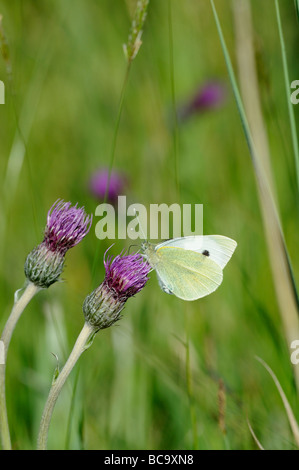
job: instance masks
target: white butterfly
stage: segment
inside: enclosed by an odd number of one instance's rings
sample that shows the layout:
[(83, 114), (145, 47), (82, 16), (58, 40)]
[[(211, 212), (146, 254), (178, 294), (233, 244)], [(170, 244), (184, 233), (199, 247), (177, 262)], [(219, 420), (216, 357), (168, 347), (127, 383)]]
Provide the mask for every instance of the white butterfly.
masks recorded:
[(219, 235), (210, 235), (206, 236), (192, 236), (172, 239), (156, 245), (150, 243), (146, 241), (142, 243), (142, 248), (144, 255), (148, 262), (157, 273), (159, 283), (161, 287), (166, 293), (173, 294), (181, 299), (190, 301), (198, 299), (211, 293), (217, 289), (221, 283), (223, 278), (223, 270), (233, 254), (237, 245), (235, 241), (227, 237)]

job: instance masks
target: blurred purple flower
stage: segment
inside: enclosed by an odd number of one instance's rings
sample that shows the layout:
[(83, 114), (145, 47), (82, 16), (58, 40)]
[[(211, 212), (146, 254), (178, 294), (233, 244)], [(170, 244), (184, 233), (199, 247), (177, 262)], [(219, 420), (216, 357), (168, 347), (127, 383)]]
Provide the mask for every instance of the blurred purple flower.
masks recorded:
[[(127, 184), (127, 180), (124, 175), (115, 171), (112, 171), (109, 179), (109, 173), (108, 169), (102, 169), (95, 172), (91, 177), (89, 186), (91, 192), (97, 199), (101, 200), (105, 200), (113, 204), (116, 204), (118, 196), (122, 194)], [(107, 192), (108, 180), (109, 182), (109, 187)]]
[(194, 114), (203, 112), (207, 110), (219, 108), (223, 103), (226, 97), (226, 89), (224, 85), (220, 82), (208, 82), (203, 86), (193, 95), (189, 101), (182, 105), (178, 110), (178, 119), (182, 121), (188, 118)]
[(92, 292), (85, 300), (83, 306), (83, 310), (86, 321), (98, 329), (104, 329), (110, 327), (121, 318), (120, 313), (124, 307), (127, 300), (142, 290), (146, 284), (151, 267), (143, 258), (140, 254), (122, 255), (116, 256), (112, 261), (112, 257), (105, 259), (106, 252), (104, 256), (105, 276), (104, 280), (99, 287)]

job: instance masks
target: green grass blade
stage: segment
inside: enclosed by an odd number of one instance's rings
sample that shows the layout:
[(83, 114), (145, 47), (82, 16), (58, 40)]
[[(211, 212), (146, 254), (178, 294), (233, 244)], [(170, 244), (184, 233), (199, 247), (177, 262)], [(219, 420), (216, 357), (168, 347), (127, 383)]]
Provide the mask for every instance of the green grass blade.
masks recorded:
[(168, 0), (168, 15), (169, 37), (169, 45), (170, 67), (171, 93), (172, 106), (173, 120), (173, 141), (174, 159), (174, 163), (175, 181), (176, 189), (179, 200), (180, 200), (180, 193), (179, 170), (179, 144), (178, 123), (176, 102), (175, 83), (174, 58), (173, 33), (172, 21), (172, 17), (171, 0)]
[[(252, 162), (254, 167), (257, 184), (257, 190), (259, 198), (265, 234), (277, 299), (288, 345), (299, 336), (298, 294), (294, 287), (295, 286), (291, 268), (278, 213), (267, 176), (262, 165), (262, 160), (257, 151), (238, 87), (231, 61), (215, 6), (213, 0), (210, 0), (222, 48), (239, 113), (245, 136), (249, 149)], [(296, 384), (299, 390), (299, 372), (298, 368), (294, 367), (294, 372), (296, 380)]]
[[(292, 142), (294, 154), (295, 162), (296, 174), (298, 190), (299, 190), (299, 155), (298, 138), (296, 128), (295, 116), (294, 113), (293, 106), (290, 99), (290, 81), (289, 77), (287, 61), (286, 50), (282, 26), (280, 13), (279, 4), (278, 0), (275, 0), (275, 7), (278, 27), (282, 58), (286, 95), (290, 124)], [(296, 4), (298, 15), (298, 0)]]
[(299, 447), (299, 426), (297, 422), (291, 407), (284, 392), (278, 379), (272, 370), (265, 361), (258, 357), (256, 357), (256, 358), (270, 374), (277, 388), (283, 402), (288, 419), (294, 438), (297, 446)]

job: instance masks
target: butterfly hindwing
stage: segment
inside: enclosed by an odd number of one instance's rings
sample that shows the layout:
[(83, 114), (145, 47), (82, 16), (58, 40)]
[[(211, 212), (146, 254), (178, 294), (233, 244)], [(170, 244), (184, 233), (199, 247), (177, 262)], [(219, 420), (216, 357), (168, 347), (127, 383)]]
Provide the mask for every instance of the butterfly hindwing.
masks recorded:
[(197, 252), (183, 249), (178, 247), (168, 246), (162, 246), (157, 248), (156, 253), (159, 261), (155, 268), (161, 285), (164, 291), (171, 293), (184, 300), (195, 300), (211, 293), (221, 284), (223, 276), (221, 267), (209, 257)]

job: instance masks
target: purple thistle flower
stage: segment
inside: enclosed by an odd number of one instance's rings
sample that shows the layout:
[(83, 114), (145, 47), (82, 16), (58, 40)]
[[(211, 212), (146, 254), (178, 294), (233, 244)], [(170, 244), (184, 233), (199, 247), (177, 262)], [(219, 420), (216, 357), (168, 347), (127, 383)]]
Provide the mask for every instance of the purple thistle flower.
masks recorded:
[(62, 200), (57, 200), (50, 209), (48, 213), (46, 226), (42, 243), (32, 250), (32, 252), (27, 256), (24, 269), (28, 280), (38, 286), (44, 288), (48, 287), (58, 280), (63, 270), (65, 254), (71, 248), (76, 245), (86, 236), (90, 229), (92, 221), (92, 216), (87, 216), (83, 208), (78, 208), (77, 204), (72, 207), (70, 202), (66, 203)]
[(109, 171), (106, 169), (101, 169), (94, 173), (91, 178), (89, 186), (91, 192), (97, 199), (101, 200), (105, 200), (113, 204), (116, 204), (118, 196), (122, 194), (127, 184), (126, 177), (122, 174), (115, 171), (112, 171), (109, 179)]
[(54, 252), (59, 251), (63, 256), (67, 251), (67, 250), (78, 244), (86, 235), (90, 229), (92, 221), (92, 216), (87, 216), (83, 208), (78, 208), (77, 204), (72, 207), (70, 202), (66, 203), (62, 200), (57, 200), (48, 212), (47, 221), (43, 243), (46, 245), (49, 250)]
[(114, 260), (110, 256), (106, 261), (104, 257), (104, 264), (106, 272), (104, 283), (110, 290), (114, 292), (116, 297), (126, 300), (130, 297), (138, 293), (145, 285), (148, 279), (147, 276), (151, 268), (148, 263), (144, 261), (142, 255), (136, 254), (133, 254), (124, 256), (120, 255), (116, 256)]
[(101, 285), (90, 294), (85, 300), (83, 306), (83, 310), (86, 321), (98, 329), (104, 329), (110, 327), (121, 318), (120, 313), (124, 307), (127, 300), (139, 292), (143, 289), (148, 279), (148, 274), (151, 269), (150, 265), (146, 262), (140, 254), (122, 255), (116, 256), (112, 261), (112, 257), (105, 259), (106, 252), (104, 258), (104, 264), (106, 273), (104, 280)]
[(195, 93), (188, 102), (181, 107), (178, 111), (178, 117), (181, 121), (186, 119), (192, 115), (196, 113), (200, 113), (204, 111), (217, 108), (223, 103), (226, 96), (226, 92), (225, 88), (223, 84), (219, 82), (208, 82)]

